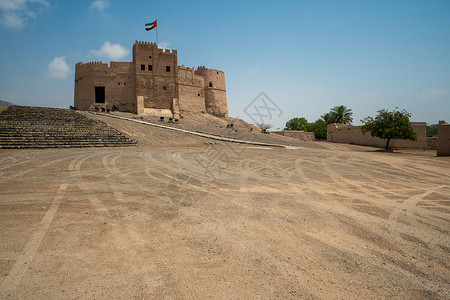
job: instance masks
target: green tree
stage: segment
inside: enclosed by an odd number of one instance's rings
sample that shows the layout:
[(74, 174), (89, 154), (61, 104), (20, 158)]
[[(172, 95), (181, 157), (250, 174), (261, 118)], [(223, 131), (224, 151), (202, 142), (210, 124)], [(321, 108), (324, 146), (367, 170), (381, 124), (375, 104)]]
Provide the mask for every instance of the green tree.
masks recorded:
[(331, 123), (338, 123), (351, 124), (353, 120), (352, 116), (353, 114), (354, 113), (350, 109), (345, 106), (341, 105), (342, 106), (336, 106), (331, 109), (329, 113), (329, 116)]
[(321, 116), (322, 120), (328, 125), (334, 123), (334, 121), (333, 117), (330, 112), (328, 113), (327, 113)]
[(401, 110), (401, 111), (397, 108), (392, 111), (384, 110), (379, 110), (377, 116), (374, 118), (369, 116), (360, 121), (364, 124), (361, 128), (362, 133), (370, 132), (373, 137), (377, 137), (388, 140), (386, 142), (385, 150), (389, 149), (389, 143), (391, 139), (417, 140), (417, 136), (412, 127), (409, 119), (412, 115), (405, 110)]
[(284, 130), (300, 130), (307, 131), (308, 127), (308, 121), (303, 117), (299, 117), (301, 118), (294, 118), (288, 121)]
[(318, 119), (313, 123), (309, 123), (308, 128), (308, 130), (315, 133), (315, 137), (320, 140), (326, 139), (327, 137), (327, 125), (328, 125), (324, 120), (320, 119)]
[(437, 137), (438, 135), (438, 124), (431, 124), (426, 126), (426, 136), (429, 137)]

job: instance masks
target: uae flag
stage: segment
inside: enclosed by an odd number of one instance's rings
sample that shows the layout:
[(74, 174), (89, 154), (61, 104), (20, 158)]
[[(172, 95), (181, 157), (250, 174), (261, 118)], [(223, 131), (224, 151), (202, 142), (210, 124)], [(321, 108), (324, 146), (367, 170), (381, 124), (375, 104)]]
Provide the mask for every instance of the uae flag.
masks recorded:
[(145, 24), (145, 28), (147, 32), (148, 31), (154, 29), (156, 26), (157, 28), (157, 20), (153, 21), (155, 22)]

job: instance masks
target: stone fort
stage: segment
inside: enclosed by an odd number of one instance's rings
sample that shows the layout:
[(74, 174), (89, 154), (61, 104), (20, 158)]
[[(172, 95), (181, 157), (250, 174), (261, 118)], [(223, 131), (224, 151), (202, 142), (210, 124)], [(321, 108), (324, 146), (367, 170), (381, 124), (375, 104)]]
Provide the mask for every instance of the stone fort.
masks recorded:
[(209, 69), (202, 66), (196, 69), (178, 65), (177, 50), (161, 49), (154, 43), (136, 41), (133, 46), (133, 62), (111, 62), (109, 67), (107, 63), (97, 62), (77, 63), (75, 69), (74, 107), (81, 110), (89, 110), (101, 108), (135, 113), (139, 115), (177, 117), (181, 111), (207, 112), (227, 116), (228, 112), (224, 71)]

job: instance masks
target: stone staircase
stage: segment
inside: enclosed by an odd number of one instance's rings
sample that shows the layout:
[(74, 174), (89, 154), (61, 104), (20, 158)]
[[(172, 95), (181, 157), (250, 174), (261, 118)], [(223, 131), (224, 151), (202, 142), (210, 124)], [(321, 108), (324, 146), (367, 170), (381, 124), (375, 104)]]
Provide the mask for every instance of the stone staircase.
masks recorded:
[(83, 115), (73, 111), (64, 109), (18, 106), (11, 106), (0, 112), (0, 148), (8, 149), (27, 148), (54, 148), (87, 147), (128, 146), (137, 144), (137, 141), (123, 134), (101, 122), (90, 119)]

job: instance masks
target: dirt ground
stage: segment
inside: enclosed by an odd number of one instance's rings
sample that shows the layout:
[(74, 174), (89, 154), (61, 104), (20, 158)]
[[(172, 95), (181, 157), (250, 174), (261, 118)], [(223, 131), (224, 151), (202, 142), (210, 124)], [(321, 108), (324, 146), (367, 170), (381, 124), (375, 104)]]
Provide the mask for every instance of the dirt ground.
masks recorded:
[(205, 145), (205, 139), (115, 119), (111, 124), (139, 140), (140, 144), (136, 147), (32, 150), (0, 150), (0, 299), (135, 299), (209, 299), (276, 299), (374, 299), (381, 298), (414, 299), (449, 299), (450, 211), (450, 157), (434, 157), (436, 151), (400, 151), (396, 153), (378, 153), (374, 148), (319, 142), (303, 142), (298, 149), (273, 148), (224, 143)]
[[(287, 145), (301, 145), (302, 141), (276, 134), (261, 134), (261, 129), (242, 120), (228, 117), (223, 118), (207, 114), (191, 112), (183, 112), (184, 118), (177, 122), (168, 123), (167, 120), (161, 123), (157, 117), (138, 117), (145, 121), (176, 128), (225, 137), (263, 143), (273, 143)], [(129, 125), (123, 125), (116, 122), (107, 117), (90, 113), (83, 113), (86, 115), (95, 119), (107, 122), (108, 124), (112, 123), (118, 130), (122, 130), (127, 127), (127, 132), (133, 136), (137, 134), (133, 127), (128, 128)], [(136, 115), (129, 113), (115, 112), (110, 114), (112, 114), (127, 118), (137, 118)], [(140, 138), (146, 139), (148, 135), (152, 136), (154, 133), (141, 134)], [(162, 143), (172, 143), (178, 141), (162, 141)], [(227, 128), (228, 124), (233, 124), (233, 128)], [(161, 143), (160, 140), (155, 142)], [(154, 143), (155, 141), (150, 142)]]

